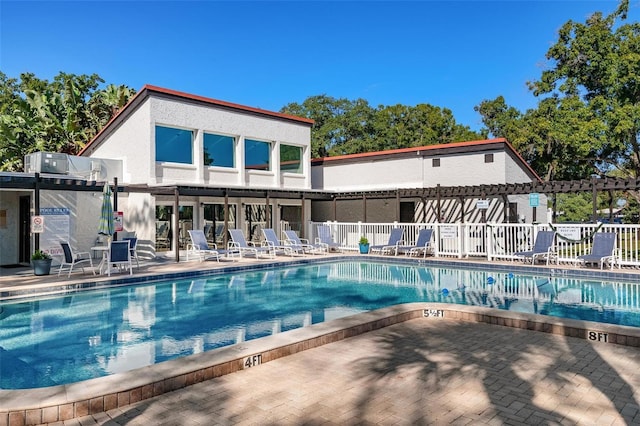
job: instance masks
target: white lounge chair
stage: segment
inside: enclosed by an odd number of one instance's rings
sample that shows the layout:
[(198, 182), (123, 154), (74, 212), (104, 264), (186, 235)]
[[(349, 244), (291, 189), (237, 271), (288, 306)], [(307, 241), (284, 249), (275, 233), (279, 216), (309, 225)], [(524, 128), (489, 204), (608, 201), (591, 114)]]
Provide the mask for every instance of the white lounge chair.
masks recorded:
[(201, 262), (209, 258), (215, 258), (219, 262), (220, 253), (215, 246), (212, 248), (208, 245), (204, 231), (197, 229), (199, 230), (188, 230), (189, 235), (192, 243), (187, 246), (187, 252), (186, 257), (188, 261), (191, 254), (197, 256)]
[(265, 247), (261, 246), (250, 245), (248, 244), (241, 229), (230, 229), (229, 234), (232, 241), (229, 242), (229, 250), (239, 252), (241, 257), (252, 257), (259, 258), (260, 256), (275, 257), (275, 252), (268, 246)]
[(298, 252), (294, 247), (285, 244), (279, 240), (275, 232), (272, 228), (263, 228), (262, 230), (267, 246), (273, 250), (276, 255), (280, 254), (285, 255), (292, 256)]
[(331, 235), (331, 228), (327, 225), (317, 225), (317, 237), (314, 244), (321, 244), (325, 246), (327, 252), (332, 251), (340, 251), (340, 245), (334, 241)]
[(316, 254), (322, 254), (327, 252), (328, 248), (326, 244), (319, 244), (321, 243), (313, 244), (309, 243), (309, 241), (305, 239), (301, 239), (294, 230), (285, 230), (284, 232), (287, 239), (287, 244), (299, 251), (303, 253)]
[(95, 275), (95, 270), (93, 270), (93, 266), (91, 254), (88, 252), (75, 252), (69, 243), (65, 241), (66, 242), (60, 242), (63, 250), (64, 258), (61, 262), (60, 267), (58, 271), (58, 277), (62, 271), (68, 268), (68, 278), (72, 271), (75, 266), (80, 266), (84, 274), (84, 265), (88, 262), (92, 269), (93, 274)]

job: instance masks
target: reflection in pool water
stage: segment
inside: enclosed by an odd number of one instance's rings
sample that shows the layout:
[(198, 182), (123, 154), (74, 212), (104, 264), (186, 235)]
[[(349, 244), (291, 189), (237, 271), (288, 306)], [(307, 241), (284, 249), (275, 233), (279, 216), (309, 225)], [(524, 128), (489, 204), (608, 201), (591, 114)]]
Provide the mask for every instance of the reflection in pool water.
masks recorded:
[(152, 283), (72, 293), (61, 296), (0, 304), (0, 389), (34, 388), (74, 382), (130, 370), (140, 367), (365, 311), (407, 302), (438, 302), (462, 304), (634, 326), (640, 326), (640, 284), (580, 280), (561, 276), (534, 276), (502, 272), (344, 261), (337, 263), (289, 267), (184, 280)]

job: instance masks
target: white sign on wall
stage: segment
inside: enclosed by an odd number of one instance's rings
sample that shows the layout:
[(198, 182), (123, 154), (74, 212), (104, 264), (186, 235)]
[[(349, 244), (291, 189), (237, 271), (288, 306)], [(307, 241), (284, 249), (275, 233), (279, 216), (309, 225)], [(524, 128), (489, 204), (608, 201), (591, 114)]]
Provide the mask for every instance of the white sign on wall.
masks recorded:
[(555, 229), (558, 234), (566, 239), (576, 241), (580, 241), (581, 239), (580, 228), (576, 226), (556, 226)]
[(440, 238), (445, 239), (453, 239), (457, 238), (457, 226), (440, 226), (439, 231), (440, 229)]
[(34, 233), (43, 233), (44, 231), (44, 217), (42, 216), (33, 216), (31, 219), (31, 232)]
[(70, 213), (68, 208), (40, 208), (41, 215), (44, 216), (44, 231), (40, 236), (40, 249), (48, 253), (53, 256), (62, 256), (63, 252), (59, 241), (69, 241), (70, 233)]
[(479, 199), (481, 200), (477, 200), (476, 207), (479, 209), (488, 209), (489, 207), (489, 200), (487, 199)]

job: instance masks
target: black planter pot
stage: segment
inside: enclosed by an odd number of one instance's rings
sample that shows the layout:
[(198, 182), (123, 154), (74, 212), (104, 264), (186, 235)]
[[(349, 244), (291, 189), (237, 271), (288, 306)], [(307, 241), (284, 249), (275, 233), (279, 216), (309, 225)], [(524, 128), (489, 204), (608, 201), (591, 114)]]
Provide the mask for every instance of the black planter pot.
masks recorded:
[(33, 266), (34, 271), (34, 275), (39, 276), (45, 275), (49, 275), (50, 273), (51, 266), (52, 262), (52, 259), (36, 259), (38, 260), (33, 260), (31, 261)]

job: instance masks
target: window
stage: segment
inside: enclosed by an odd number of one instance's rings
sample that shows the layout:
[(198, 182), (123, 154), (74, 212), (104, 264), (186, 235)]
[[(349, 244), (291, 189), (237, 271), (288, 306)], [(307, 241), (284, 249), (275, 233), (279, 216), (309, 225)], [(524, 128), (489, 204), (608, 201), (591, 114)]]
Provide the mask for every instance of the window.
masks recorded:
[(234, 151), (235, 138), (228, 136), (204, 133), (203, 140), (203, 157), (205, 166), (227, 167), (231, 168), (235, 167)]
[(494, 158), (493, 154), (485, 154), (484, 158), (484, 162), (487, 163), (492, 163), (494, 162)]
[(432, 159), (432, 167), (440, 167), (440, 159), (436, 158)]
[(193, 164), (193, 131), (159, 126), (155, 126), (155, 133), (156, 161)]
[(270, 159), (271, 143), (259, 141), (249, 139), (245, 139), (245, 168), (248, 170), (262, 170), (267, 171), (271, 170)]
[(302, 147), (280, 144), (280, 170), (283, 172), (297, 173), (302, 174)]

